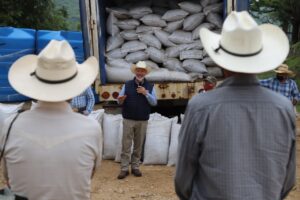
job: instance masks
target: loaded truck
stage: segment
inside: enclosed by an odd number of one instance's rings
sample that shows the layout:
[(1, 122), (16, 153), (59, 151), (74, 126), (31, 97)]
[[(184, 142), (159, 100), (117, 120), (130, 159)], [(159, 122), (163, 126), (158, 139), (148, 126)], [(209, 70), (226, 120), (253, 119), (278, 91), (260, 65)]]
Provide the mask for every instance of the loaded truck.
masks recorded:
[[(131, 64), (141, 60), (147, 60), (153, 70), (146, 79), (154, 83), (159, 104), (172, 107), (181, 105), (185, 106), (188, 100), (202, 88), (202, 81), (203, 75), (216, 72), (217, 67), (211, 67), (211, 62), (201, 46), (198, 33), (201, 25), (218, 32), (221, 28), (223, 20), (231, 10), (248, 10), (249, 0), (126, 0), (79, 0), (81, 26), (82, 32), (62, 31), (55, 31), (24, 29), (9, 27), (0, 27), (0, 102), (9, 102), (30, 100), (17, 92), (8, 84), (7, 73), (12, 63), (21, 56), (28, 54), (38, 54), (45, 45), (52, 39), (68, 39), (75, 52), (77, 61), (82, 62), (86, 57), (93, 56), (97, 57), (99, 61), (99, 75), (95, 83), (95, 92), (100, 101), (106, 103), (115, 103), (122, 86), (126, 80), (132, 79), (133, 75), (129, 69)], [(223, 75), (218, 73), (220, 81)], [(118, 77), (114, 77), (117, 73)]]
[[(108, 24), (109, 11), (113, 11), (116, 15), (125, 10), (129, 11), (135, 8), (140, 8), (149, 7), (153, 10), (150, 14), (156, 13), (154, 11), (154, 5), (163, 4), (163, 0), (141, 1), (123, 0), (119, 5), (112, 0), (84, 0), (80, 2), (80, 9), (83, 38), (84, 50), (86, 56), (96, 56), (99, 61), (100, 74), (96, 81), (95, 86), (96, 92), (99, 96), (100, 101), (115, 101), (124, 82), (113, 81), (112, 83), (107, 75), (107, 47), (108, 41), (111, 36), (108, 32)], [(168, 104), (171, 102), (185, 102), (198, 92), (199, 89), (202, 88), (202, 83), (201, 78), (191, 81), (154, 80), (154, 83), (158, 100), (167, 100)], [(189, 1), (191, 2), (200, 4), (202, 7), (202, 12), (204, 12), (203, 2), (209, 5), (211, 3), (217, 2), (218, 3), (222, 3), (222, 8), (221, 15), (222, 19), (233, 10), (239, 11), (244, 10), (248, 10), (249, 0), (222, 0), (224, 1), (212, 0), (202, 1), (202, 6), (199, 0), (197, 1)], [(124, 22), (130, 18), (141, 20), (147, 13), (143, 15), (121, 19), (120, 21)], [(180, 7), (176, 8), (169, 5), (169, 9), (164, 7), (164, 12), (169, 10), (180, 9)], [(177, 5), (185, 1), (178, 0), (173, 3)], [(210, 11), (209, 8), (206, 12), (206, 18)], [(163, 63), (156, 63), (161, 67)], [(137, 26), (145, 25), (141, 23)], [(134, 30), (138, 30), (136, 26)], [(121, 50), (124, 46), (120, 46)], [(165, 26), (161, 28), (164, 30)], [(168, 25), (171, 21), (167, 22)], [(123, 31), (129, 31), (125, 29)]]

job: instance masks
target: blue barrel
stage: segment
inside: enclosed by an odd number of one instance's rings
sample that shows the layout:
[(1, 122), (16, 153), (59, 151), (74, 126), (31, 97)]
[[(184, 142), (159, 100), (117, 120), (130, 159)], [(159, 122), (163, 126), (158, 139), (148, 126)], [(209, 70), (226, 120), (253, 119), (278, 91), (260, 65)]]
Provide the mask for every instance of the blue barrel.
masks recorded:
[(34, 54), (36, 45), (35, 38), (36, 31), (32, 29), (17, 28), (9, 27), (0, 27), (0, 102), (15, 102), (28, 100), (31, 99), (18, 93), (11, 87), (8, 81), (8, 73), (9, 69), (14, 61), (23, 56), (29, 54)]
[(81, 32), (69, 31), (56, 31), (42, 30), (38, 30), (37, 33), (37, 52), (39, 53), (52, 39), (59, 40), (66, 40), (69, 42), (73, 49), (75, 53), (77, 62), (81, 64), (84, 60), (83, 40)]

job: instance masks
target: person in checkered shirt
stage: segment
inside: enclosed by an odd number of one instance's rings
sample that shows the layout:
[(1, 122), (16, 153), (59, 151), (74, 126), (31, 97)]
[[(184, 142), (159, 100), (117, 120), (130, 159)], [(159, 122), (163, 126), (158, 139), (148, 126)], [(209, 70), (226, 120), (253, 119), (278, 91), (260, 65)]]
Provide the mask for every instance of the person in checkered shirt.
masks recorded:
[(299, 91), (296, 82), (292, 79), (290, 78), (296, 75), (292, 71), (288, 69), (288, 65), (284, 64), (282, 64), (275, 70), (274, 70), (276, 73), (276, 77), (268, 78), (269, 79), (260, 80), (261, 87), (262, 86), (268, 88), (285, 96), (290, 99), (293, 105), (295, 106), (299, 100)]

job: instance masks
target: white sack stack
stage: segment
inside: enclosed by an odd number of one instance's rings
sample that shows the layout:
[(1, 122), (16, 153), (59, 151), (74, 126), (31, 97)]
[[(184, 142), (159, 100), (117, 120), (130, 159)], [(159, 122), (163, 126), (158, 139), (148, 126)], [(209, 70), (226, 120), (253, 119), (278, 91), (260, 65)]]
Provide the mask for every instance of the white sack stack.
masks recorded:
[[(203, 0), (197, 1), (163, 0), (141, 1), (128, 1), (127, 4), (122, 1), (114, 0), (114, 7), (106, 8), (108, 15), (106, 23), (107, 39), (106, 49), (107, 67), (107, 77), (109, 82), (126, 82), (125, 78), (131, 77), (129, 68), (132, 64), (142, 60), (147, 60), (152, 70), (153, 75), (149, 75), (152, 81), (193, 81), (196, 73), (200, 78), (204, 74), (209, 74), (218, 77), (223, 76), (221, 69), (211, 60), (203, 49), (202, 43), (199, 39), (199, 30), (203, 27), (216, 31), (220, 30), (223, 22), (222, 18), (223, 4), (223, 0)], [(118, 70), (125, 72), (124, 76), (117, 75)]]

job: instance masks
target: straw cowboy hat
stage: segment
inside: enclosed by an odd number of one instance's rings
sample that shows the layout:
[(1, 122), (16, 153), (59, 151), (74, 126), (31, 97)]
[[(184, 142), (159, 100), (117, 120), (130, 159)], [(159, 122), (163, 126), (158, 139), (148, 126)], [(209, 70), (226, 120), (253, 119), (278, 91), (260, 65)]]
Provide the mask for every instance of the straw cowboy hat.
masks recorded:
[(26, 96), (39, 100), (51, 102), (56, 102), (68, 100), (80, 94), (93, 83), (98, 73), (98, 60), (94, 57), (90, 57), (83, 64), (78, 64), (75, 59), (75, 55), (73, 50), (68, 42), (52, 40), (40, 53), (39, 55), (27, 55), (22, 57), (15, 61), (9, 71), (8, 76), (11, 86), (18, 92)]
[(278, 68), (273, 71), (279, 74), (286, 74), (290, 76), (294, 76), (295, 74), (293, 71), (289, 70), (289, 69), (288, 65), (284, 64), (281, 64)]
[(200, 29), (200, 37), (204, 47), (209, 56), (220, 66), (225, 69), (235, 72), (255, 74), (264, 72), (275, 69), (277, 67), (284, 61), (288, 54), (289, 50), (289, 42), (287, 37), (283, 31), (277, 26), (269, 24), (257, 25), (257, 24), (247, 11), (239, 12), (234, 11), (225, 19), (221, 34), (214, 33), (206, 28)]
[(137, 63), (132, 65), (131, 68), (132, 73), (134, 73), (135, 75), (136, 71), (135, 73), (136, 68), (145, 69), (147, 71), (146, 74), (149, 74), (151, 70), (150, 67), (148, 67), (145, 61), (140, 61)]

